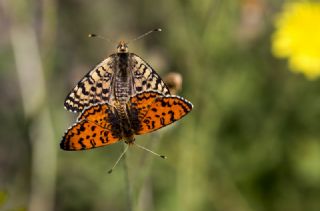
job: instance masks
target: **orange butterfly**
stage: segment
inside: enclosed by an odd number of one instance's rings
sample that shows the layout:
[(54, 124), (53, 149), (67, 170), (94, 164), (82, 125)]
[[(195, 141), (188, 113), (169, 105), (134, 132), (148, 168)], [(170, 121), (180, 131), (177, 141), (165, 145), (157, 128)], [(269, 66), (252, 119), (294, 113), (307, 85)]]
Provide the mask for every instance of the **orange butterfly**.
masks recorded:
[(159, 92), (153, 91), (145, 91), (137, 94), (129, 98), (129, 101), (123, 106), (117, 102), (113, 105), (106, 103), (93, 105), (82, 112), (77, 121), (72, 127), (67, 130), (61, 142), (60, 147), (64, 150), (85, 150), (112, 144), (124, 139), (127, 144), (134, 144), (135, 139), (134, 135), (146, 134), (166, 126), (182, 118), (192, 110), (193, 105), (188, 101), (178, 96), (168, 95), (164, 95)]

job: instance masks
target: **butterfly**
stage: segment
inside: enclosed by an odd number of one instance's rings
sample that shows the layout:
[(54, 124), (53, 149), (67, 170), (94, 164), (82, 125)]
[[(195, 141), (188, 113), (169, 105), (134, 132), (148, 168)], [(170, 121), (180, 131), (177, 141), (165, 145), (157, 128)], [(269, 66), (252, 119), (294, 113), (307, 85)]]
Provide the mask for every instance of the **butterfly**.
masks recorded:
[(106, 103), (99, 103), (85, 109), (80, 115), (77, 120), (77, 122), (66, 131), (60, 144), (61, 149), (66, 150), (85, 150), (112, 144), (124, 139), (128, 145), (133, 144), (135, 140), (134, 136), (149, 133), (164, 127), (182, 118), (190, 112), (193, 107), (192, 103), (179, 96), (169, 95), (163, 95), (162, 93), (155, 91), (144, 91), (131, 96), (126, 104), (122, 105), (118, 102), (114, 102), (113, 105)]
[(128, 98), (136, 93), (149, 90), (153, 90), (158, 91), (166, 95), (170, 94), (169, 89), (160, 77), (151, 66), (140, 57), (133, 53), (129, 53), (127, 43), (121, 41), (117, 47), (117, 52), (109, 56), (84, 76), (70, 92), (65, 99), (64, 105), (66, 109), (72, 112), (80, 112), (85, 108), (97, 103), (110, 102), (114, 100), (124, 104), (127, 102)]

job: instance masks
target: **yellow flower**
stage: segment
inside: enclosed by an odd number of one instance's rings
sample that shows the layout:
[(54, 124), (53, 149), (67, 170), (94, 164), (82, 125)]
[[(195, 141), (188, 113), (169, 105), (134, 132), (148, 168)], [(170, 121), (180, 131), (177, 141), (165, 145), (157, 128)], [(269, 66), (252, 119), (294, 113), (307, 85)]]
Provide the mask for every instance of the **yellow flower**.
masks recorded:
[(288, 58), (290, 69), (295, 72), (300, 72), (306, 75), (310, 80), (320, 76), (320, 2), (313, 2), (299, 1), (301, 2), (286, 3), (283, 11), (276, 20), (275, 26), (276, 30), (273, 35), (272, 40), (272, 51), (275, 56), (281, 58)]

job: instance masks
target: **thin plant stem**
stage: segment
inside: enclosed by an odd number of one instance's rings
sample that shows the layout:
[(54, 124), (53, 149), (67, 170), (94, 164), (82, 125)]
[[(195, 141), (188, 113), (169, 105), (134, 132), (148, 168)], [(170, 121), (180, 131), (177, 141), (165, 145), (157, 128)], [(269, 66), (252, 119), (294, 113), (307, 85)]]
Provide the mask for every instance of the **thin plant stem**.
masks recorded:
[[(129, 211), (133, 211), (133, 207), (132, 192), (132, 187), (130, 179), (128, 164), (129, 162), (128, 155), (125, 153), (123, 156), (124, 161), (123, 163), (124, 171), (125, 187), (127, 198), (127, 210)], [(126, 143), (123, 143), (123, 148), (126, 152), (127, 147), (128, 147)]]

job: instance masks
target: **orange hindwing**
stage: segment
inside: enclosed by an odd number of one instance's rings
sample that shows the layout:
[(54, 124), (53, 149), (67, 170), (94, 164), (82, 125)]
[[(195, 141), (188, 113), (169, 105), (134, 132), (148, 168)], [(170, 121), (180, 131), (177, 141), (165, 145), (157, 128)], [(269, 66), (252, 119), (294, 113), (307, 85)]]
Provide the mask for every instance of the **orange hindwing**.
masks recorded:
[(155, 99), (153, 96), (153, 103), (146, 105), (146, 109), (142, 110), (143, 114), (138, 112), (138, 116), (144, 118), (140, 119), (139, 117), (140, 126), (138, 130), (134, 132), (139, 135), (151, 132), (161, 128), (174, 122), (182, 118), (192, 110), (193, 105), (188, 101), (180, 97), (176, 96), (164, 96), (158, 95)]
[(106, 103), (104, 104), (97, 104), (88, 108), (82, 112), (77, 121), (81, 121), (86, 120), (90, 122), (93, 122), (97, 124), (106, 129), (112, 130), (111, 129), (111, 125), (108, 121), (113, 115), (113, 111), (114, 107)]
[(153, 91), (145, 91), (147, 92), (142, 92), (135, 95), (131, 97), (129, 103), (130, 101), (129, 107), (131, 108), (131, 112), (137, 111), (135, 113), (139, 114), (138, 115), (136, 118), (139, 120), (137, 121), (142, 121), (147, 112), (148, 112), (150, 105), (154, 103), (157, 98), (162, 97), (163, 97), (163, 94)]
[(117, 123), (113, 121), (113, 115), (111, 106), (107, 104), (98, 104), (87, 109), (83, 111), (83, 112), (78, 119), (77, 123), (67, 130), (61, 142), (60, 147), (65, 150), (84, 150), (112, 144), (122, 139), (121, 138), (118, 132), (112, 131), (117, 127)]

